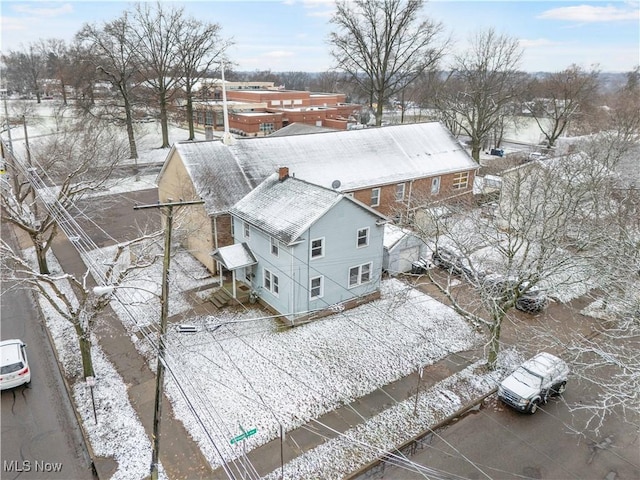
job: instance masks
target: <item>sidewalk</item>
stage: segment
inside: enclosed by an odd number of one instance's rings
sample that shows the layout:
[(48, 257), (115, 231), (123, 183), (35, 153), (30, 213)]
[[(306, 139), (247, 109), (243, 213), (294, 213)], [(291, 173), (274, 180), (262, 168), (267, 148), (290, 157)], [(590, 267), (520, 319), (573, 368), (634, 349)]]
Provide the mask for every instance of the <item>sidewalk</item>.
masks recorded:
[[(247, 457), (260, 476), (267, 475), (301, 454), (314, 448), (380, 413), (386, 409), (415, 395), (418, 387), (418, 375), (413, 373), (366, 395), (317, 419), (319, 423), (312, 421), (301, 427), (286, 433), (284, 443), (277, 438), (247, 453)], [(113, 311), (109, 307), (102, 315), (95, 332), (101, 347), (128, 386), (129, 398), (141, 421), (147, 434), (151, 440), (155, 392), (155, 375), (149, 368), (145, 360), (137, 351), (129, 335)], [(170, 479), (229, 479), (223, 467), (213, 471), (197, 445), (185, 429), (181, 421), (175, 419), (169, 399), (165, 396), (163, 400), (163, 415), (161, 429), (160, 460)], [(477, 351), (451, 355), (424, 369), (419, 385), (420, 391), (424, 391), (438, 382), (462, 370), (477, 360)], [(59, 236), (54, 242), (53, 251), (65, 271), (79, 277), (84, 274), (86, 269), (78, 253), (65, 237)], [(115, 468), (114, 459), (96, 458), (94, 462), (100, 478), (105, 479), (111, 476)], [(189, 315), (205, 315), (216, 310), (211, 303), (199, 301), (192, 295), (193, 300)], [(169, 323), (179, 323), (189, 318), (178, 315), (169, 319)], [(318, 425), (328, 425), (332, 430)]]
[[(418, 375), (413, 373), (366, 395), (348, 405), (329, 412), (317, 419), (318, 423), (312, 421), (294, 430), (286, 432), (284, 444), (277, 438), (247, 453), (247, 458), (261, 477), (281, 468), (281, 455), (285, 464), (299, 455), (316, 447), (355, 426), (377, 415), (397, 402), (401, 402), (415, 396), (418, 386)], [(421, 392), (426, 390), (445, 378), (459, 372), (477, 360), (473, 351), (457, 354), (452, 354), (436, 363), (424, 368), (419, 388)], [(211, 479), (229, 479), (223, 469), (219, 468), (212, 473)], [(332, 430), (320, 426), (320, 424), (329, 426)]]
[[(129, 335), (113, 311), (108, 307), (101, 315), (95, 331), (101, 347), (128, 386), (129, 396), (132, 406), (136, 411), (150, 439), (152, 438), (155, 391), (155, 373), (150, 370), (145, 360), (137, 351)], [(170, 479), (206, 479), (211, 477), (211, 468), (198, 447), (185, 429), (181, 421), (175, 419), (170, 401), (164, 395), (162, 406), (161, 436), (159, 458)], [(53, 252), (65, 271), (81, 278), (86, 269), (77, 251), (65, 237), (59, 235), (54, 241)], [(100, 479), (108, 479), (113, 474), (115, 465), (113, 459), (97, 458), (93, 460)]]

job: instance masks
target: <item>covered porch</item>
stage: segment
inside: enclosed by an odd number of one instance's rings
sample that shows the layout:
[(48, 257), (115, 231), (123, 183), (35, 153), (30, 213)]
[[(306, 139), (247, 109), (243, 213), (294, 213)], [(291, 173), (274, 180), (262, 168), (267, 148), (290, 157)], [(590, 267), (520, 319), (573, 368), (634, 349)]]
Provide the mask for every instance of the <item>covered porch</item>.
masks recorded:
[[(221, 288), (213, 297), (212, 301), (215, 305), (220, 307), (227, 304), (231, 300), (242, 303), (246, 302), (250, 298), (251, 292), (251, 279), (253, 275), (253, 266), (257, 264), (257, 260), (246, 243), (239, 243), (216, 249), (211, 255), (217, 263)], [(231, 272), (231, 279), (225, 281), (222, 269)], [(238, 277), (238, 272), (245, 273)]]

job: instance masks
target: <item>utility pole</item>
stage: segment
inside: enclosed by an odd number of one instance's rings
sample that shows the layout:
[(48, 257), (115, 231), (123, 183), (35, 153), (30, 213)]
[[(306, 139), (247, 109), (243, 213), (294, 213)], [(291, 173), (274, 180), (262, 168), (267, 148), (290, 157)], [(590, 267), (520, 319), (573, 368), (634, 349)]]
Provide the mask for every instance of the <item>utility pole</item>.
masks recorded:
[(165, 209), (166, 223), (165, 227), (164, 250), (161, 297), (161, 313), (158, 338), (158, 346), (156, 380), (153, 427), (152, 442), (152, 456), (150, 470), (151, 480), (158, 480), (159, 449), (161, 420), (162, 410), (162, 401), (165, 363), (164, 360), (166, 327), (168, 316), (169, 280), (171, 240), (173, 217), (173, 208), (179, 206), (202, 204), (205, 201), (190, 201), (172, 202), (170, 198), (168, 203), (160, 203), (152, 205), (134, 206), (134, 210), (154, 208), (158, 208)]
[(7, 103), (8, 90), (4, 93), (3, 98), (4, 108), (6, 125), (7, 125), (8, 145), (8, 149), (12, 154), (13, 152), (13, 148), (11, 132), (11, 128), (9, 116), (8, 112)]

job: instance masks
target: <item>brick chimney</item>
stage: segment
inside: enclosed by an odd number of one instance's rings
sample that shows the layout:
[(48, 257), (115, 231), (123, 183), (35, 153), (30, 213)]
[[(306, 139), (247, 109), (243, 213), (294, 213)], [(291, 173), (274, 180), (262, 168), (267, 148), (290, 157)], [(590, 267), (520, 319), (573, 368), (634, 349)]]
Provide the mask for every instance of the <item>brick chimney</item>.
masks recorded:
[(279, 175), (279, 181), (281, 182), (288, 178), (289, 176), (289, 171), (288, 167), (280, 167), (278, 171)]

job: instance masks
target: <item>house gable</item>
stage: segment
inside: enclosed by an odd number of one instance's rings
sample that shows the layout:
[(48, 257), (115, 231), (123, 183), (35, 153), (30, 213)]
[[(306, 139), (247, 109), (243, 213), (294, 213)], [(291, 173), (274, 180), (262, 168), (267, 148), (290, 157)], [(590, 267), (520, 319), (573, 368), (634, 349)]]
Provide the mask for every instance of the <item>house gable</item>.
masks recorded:
[(343, 304), (379, 294), (380, 277), (382, 268), (383, 215), (340, 193), (290, 177), (281, 180), (275, 173), (229, 210), (234, 220), (235, 243), (246, 242), (258, 261), (248, 276), (246, 269), (241, 278), (251, 278), (251, 289), (260, 292), (260, 298), (274, 310), (291, 319), (330, 309), (332, 305)]

